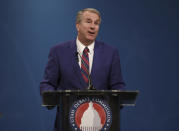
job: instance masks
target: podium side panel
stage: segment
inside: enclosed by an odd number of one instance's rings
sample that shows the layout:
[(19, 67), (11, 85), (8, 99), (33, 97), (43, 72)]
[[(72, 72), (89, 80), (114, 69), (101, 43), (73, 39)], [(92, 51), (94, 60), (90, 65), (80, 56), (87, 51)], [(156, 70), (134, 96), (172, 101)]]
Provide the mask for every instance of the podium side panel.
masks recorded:
[(111, 131), (120, 131), (120, 110), (119, 97), (117, 96), (110, 96), (108, 101), (112, 111), (112, 124), (110, 129), (108, 130)]

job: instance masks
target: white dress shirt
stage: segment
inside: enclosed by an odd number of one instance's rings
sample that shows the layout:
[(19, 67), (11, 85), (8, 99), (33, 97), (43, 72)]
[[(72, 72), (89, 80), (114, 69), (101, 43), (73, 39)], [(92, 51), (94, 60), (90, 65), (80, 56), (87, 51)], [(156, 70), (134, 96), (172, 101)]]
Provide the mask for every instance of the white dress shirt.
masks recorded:
[[(86, 46), (81, 43), (78, 39), (77, 37), (76, 42), (77, 46), (78, 58), (78, 62), (81, 69), (81, 60), (83, 52), (83, 51)], [(87, 46), (89, 50), (88, 57), (89, 55), (89, 73), (91, 73), (92, 66), (94, 53), (94, 46), (95, 42), (93, 42), (93, 43), (88, 46)]]

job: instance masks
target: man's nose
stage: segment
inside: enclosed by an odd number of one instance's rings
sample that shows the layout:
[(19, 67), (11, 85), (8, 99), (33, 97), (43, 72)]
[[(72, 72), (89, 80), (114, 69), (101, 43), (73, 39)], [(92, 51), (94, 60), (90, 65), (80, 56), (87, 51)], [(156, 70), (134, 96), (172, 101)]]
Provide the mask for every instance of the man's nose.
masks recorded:
[(95, 28), (95, 24), (93, 23), (91, 23), (90, 28), (94, 30)]

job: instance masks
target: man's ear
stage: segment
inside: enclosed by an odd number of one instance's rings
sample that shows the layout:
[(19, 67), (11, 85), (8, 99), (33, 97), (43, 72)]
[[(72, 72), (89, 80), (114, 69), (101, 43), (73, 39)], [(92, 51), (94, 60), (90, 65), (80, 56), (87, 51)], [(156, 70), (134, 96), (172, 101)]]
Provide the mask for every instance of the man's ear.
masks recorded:
[(79, 24), (77, 22), (76, 27), (77, 31), (79, 31)]

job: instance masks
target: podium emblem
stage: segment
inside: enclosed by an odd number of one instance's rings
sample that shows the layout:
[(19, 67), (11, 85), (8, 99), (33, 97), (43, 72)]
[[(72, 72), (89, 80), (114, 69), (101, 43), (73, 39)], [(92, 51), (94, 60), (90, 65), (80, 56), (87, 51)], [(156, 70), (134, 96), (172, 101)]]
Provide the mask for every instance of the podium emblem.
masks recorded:
[(69, 119), (71, 126), (74, 131), (108, 131), (112, 123), (112, 112), (110, 107), (105, 100), (98, 98), (92, 98), (86, 97), (88, 98), (83, 98), (76, 101), (72, 104), (69, 114)]

